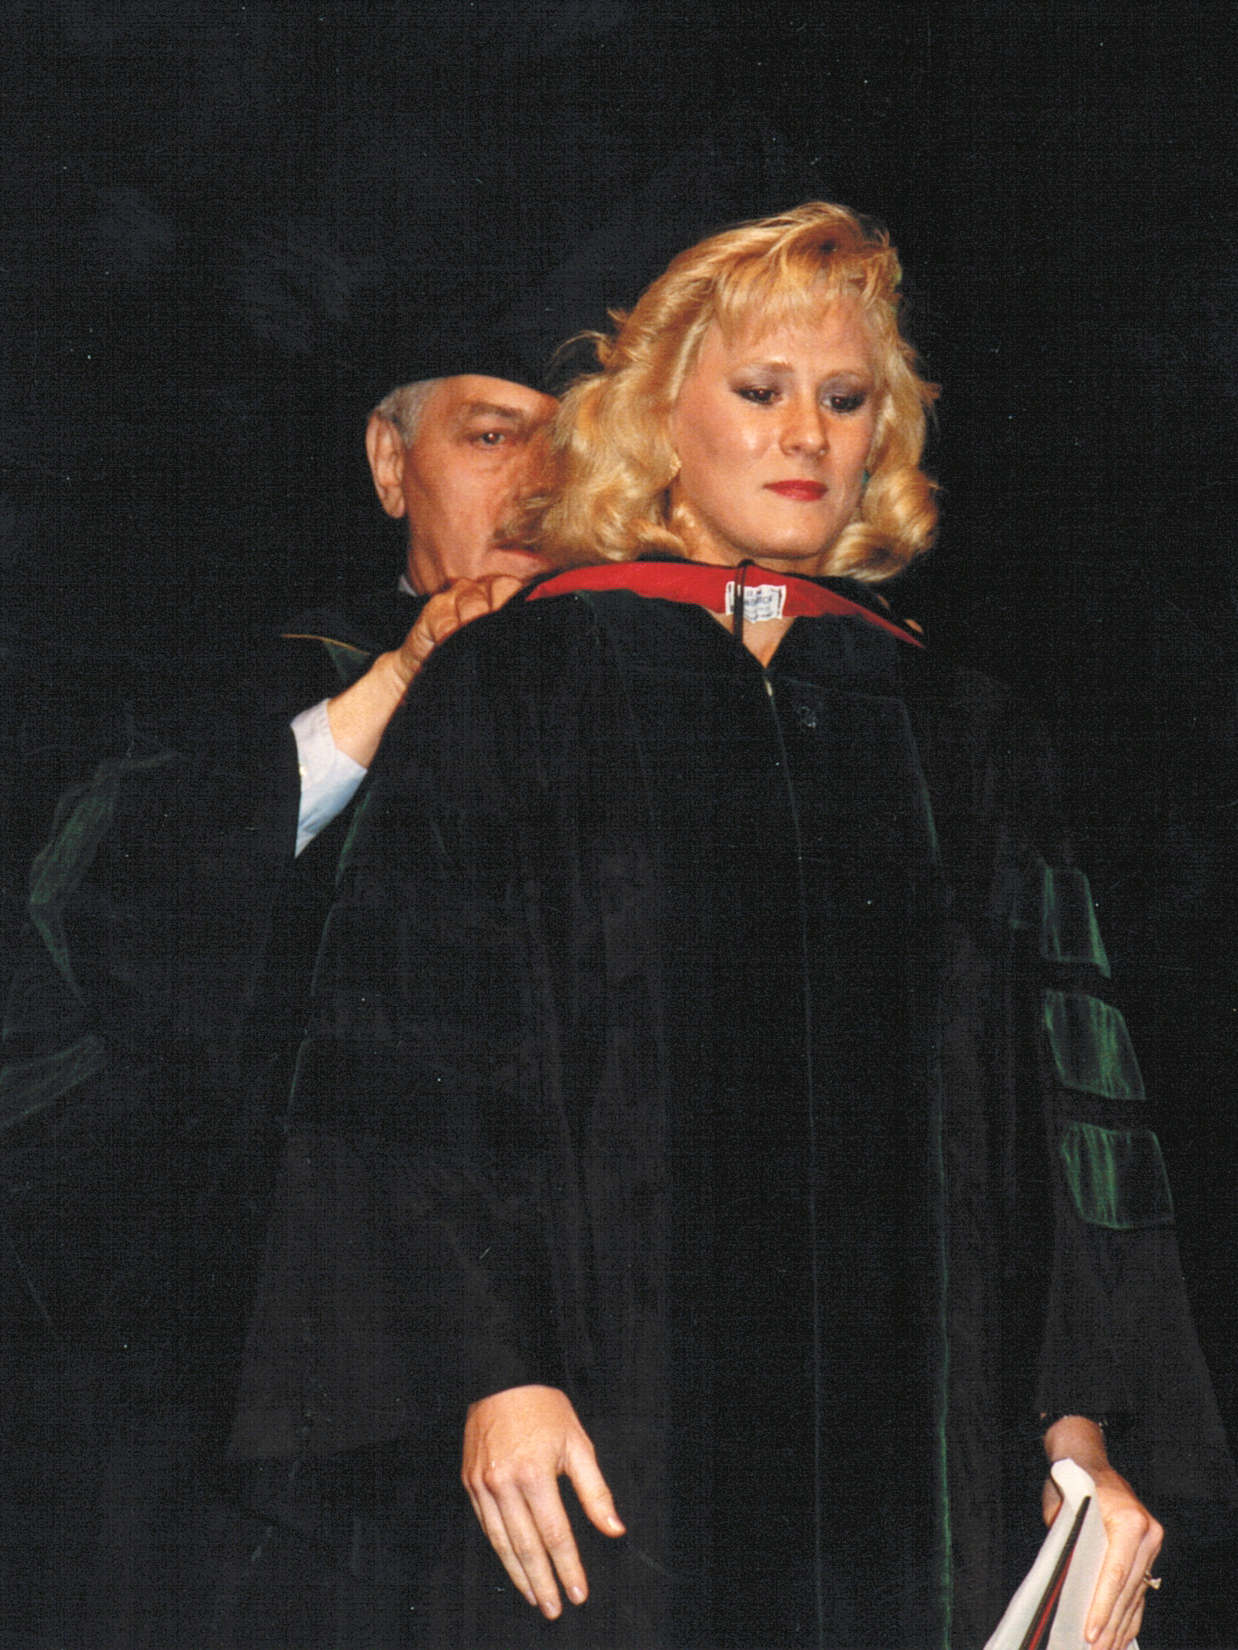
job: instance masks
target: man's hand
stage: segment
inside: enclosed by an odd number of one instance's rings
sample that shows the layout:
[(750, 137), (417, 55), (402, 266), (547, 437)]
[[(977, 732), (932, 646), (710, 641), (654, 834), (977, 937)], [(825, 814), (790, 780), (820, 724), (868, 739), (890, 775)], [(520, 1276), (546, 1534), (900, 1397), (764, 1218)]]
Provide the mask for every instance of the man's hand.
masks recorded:
[(533, 1385), (501, 1391), (470, 1406), (465, 1428), (462, 1479), (480, 1523), (513, 1582), (524, 1598), (553, 1620), (562, 1610), (555, 1573), (571, 1601), (579, 1605), (587, 1596), (587, 1582), (558, 1486), (559, 1475), (567, 1475), (588, 1518), (603, 1533), (613, 1537), (625, 1533), (591, 1444), (567, 1396), (557, 1389)]
[[(1108, 1542), (1106, 1553), (1085, 1624), (1085, 1638), (1093, 1650), (1126, 1650), (1140, 1629), (1148, 1587), (1146, 1579), (1161, 1548), (1164, 1530), (1138, 1499), (1127, 1482), (1108, 1464), (1102, 1429), (1083, 1417), (1071, 1416), (1058, 1421), (1046, 1436), (1045, 1447), (1051, 1461), (1069, 1457), (1091, 1475)], [(1061, 1505), (1061, 1496), (1051, 1478), (1046, 1480), (1042, 1505), (1046, 1524), (1051, 1524)]]
[(478, 579), (459, 579), (430, 598), (397, 653), (400, 671), (405, 674), (405, 690), (436, 646), (462, 626), (481, 616), (502, 606), (522, 585), (522, 581), (511, 575), (491, 574)]
[(349, 688), (327, 702), (332, 737), (337, 748), (360, 766), (369, 768), (387, 726), (413, 680), (434, 648), (463, 625), (502, 606), (522, 585), (522, 581), (508, 574), (491, 574), (477, 580), (461, 579), (431, 597), (399, 648), (379, 655), (364, 675)]

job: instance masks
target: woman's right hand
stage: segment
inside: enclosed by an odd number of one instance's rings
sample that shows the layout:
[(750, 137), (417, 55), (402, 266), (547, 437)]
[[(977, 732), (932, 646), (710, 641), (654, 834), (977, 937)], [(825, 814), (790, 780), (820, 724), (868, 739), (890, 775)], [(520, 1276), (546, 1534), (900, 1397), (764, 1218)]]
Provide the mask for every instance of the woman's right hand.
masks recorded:
[(603, 1534), (615, 1537), (625, 1533), (609, 1489), (598, 1467), (594, 1448), (565, 1392), (545, 1386), (532, 1385), (505, 1390), (476, 1402), (469, 1409), (465, 1427), (462, 1479), (480, 1523), (514, 1584), (528, 1602), (553, 1620), (562, 1610), (555, 1574), (572, 1602), (580, 1605), (587, 1596), (587, 1581), (557, 1483), (560, 1475), (567, 1475), (588, 1518)]

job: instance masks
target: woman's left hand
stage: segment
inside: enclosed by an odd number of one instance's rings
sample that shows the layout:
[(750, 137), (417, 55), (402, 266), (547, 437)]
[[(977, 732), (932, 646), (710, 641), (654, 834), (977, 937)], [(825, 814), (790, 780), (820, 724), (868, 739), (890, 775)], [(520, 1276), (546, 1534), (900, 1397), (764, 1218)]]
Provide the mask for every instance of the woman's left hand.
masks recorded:
[[(1044, 1438), (1050, 1462), (1069, 1457), (1091, 1475), (1108, 1542), (1106, 1552), (1085, 1625), (1085, 1641), (1096, 1650), (1126, 1650), (1139, 1632), (1153, 1564), (1162, 1547), (1163, 1529), (1138, 1499), (1127, 1482), (1108, 1463), (1102, 1431), (1094, 1422), (1073, 1416), (1059, 1420)], [(1061, 1496), (1051, 1478), (1046, 1479), (1043, 1502), (1046, 1524), (1051, 1523), (1061, 1505)]]

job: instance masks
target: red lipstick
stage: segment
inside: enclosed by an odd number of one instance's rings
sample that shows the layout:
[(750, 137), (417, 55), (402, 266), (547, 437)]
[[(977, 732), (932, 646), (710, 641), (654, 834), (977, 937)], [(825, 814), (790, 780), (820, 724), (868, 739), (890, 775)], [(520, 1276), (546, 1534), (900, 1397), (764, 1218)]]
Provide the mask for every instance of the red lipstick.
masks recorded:
[(813, 502), (824, 496), (827, 490), (824, 485), (808, 479), (794, 479), (767, 484), (767, 489), (791, 499), (806, 502)]

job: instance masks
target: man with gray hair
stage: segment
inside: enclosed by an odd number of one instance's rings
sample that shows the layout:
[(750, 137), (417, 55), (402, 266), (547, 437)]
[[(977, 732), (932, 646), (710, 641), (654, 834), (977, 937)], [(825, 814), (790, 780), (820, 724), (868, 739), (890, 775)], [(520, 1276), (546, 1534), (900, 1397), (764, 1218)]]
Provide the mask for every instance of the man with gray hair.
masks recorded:
[[(501, 604), (543, 564), (519, 543), (512, 525), (522, 499), (540, 484), (544, 438), (556, 401), (508, 377), (469, 372), (408, 384), (386, 396), (369, 418), (365, 444), (382, 509), (408, 526), (403, 572), (386, 589), (303, 615), (253, 661), (230, 636), (218, 648), (230, 671), (224, 696), (199, 685), (200, 717), (190, 728), (120, 726), (110, 752), (82, 753), (95, 771), (61, 797), (48, 844), (37, 858), (0, 1052), (0, 1122), (21, 1123), (22, 1222), (12, 1230), (10, 1282), (31, 1309), (5, 1343), (14, 1385), (31, 1399), (11, 1430), (13, 1482), (0, 1473), (6, 1503), (32, 1506), (23, 1571), (65, 1575), (21, 1624), (36, 1635), (82, 1643), (196, 1643), (219, 1603), (212, 1544), (229, 1511), (219, 1501), (220, 1435), (230, 1409), (245, 1312), (261, 1251), (301, 1013), (349, 807), (392, 716), (431, 650), (461, 625)], [(39, 1461), (39, 1486), (30, 1494), (18, 1479), (28, 1458)]]
[(390, 392), (368, 418), (366, 449), (379, 502), (390, 517), (408, 521), (404, 569), (384, 589), (304, 613), (282, 631), (282, 646), (237, 671), (225, 704), (203, 691), (203, 718), (183, 736), (140, 726), (118, 729), (114, 752), (60, 798), (50, 840), (33, 864), (26, 954), (14, 972), (0, 1060), (1, 1122), (51, 1107), (99, 1072), (115, 1047), (161, 1046), (178, 1036), (235, 1038), (243, 1019), (269, 1037), (286, 1027), (313, 957), (343, 835), (342, 819), (291, 877), (292, 862), (343, 813), (358, 789), (390, 720), (432, 649), (463, 624), (499, 606), (544, 564), (515, 537), (519, 504), (541, 483), (545, 433), (557, 406), (553, 397), (506, 377), (466, 373), (416, 381)]
[[(298, 716), (292, 724), (298, 747), (302, 791), (297, 852), (352, 798), (407, 687), (431, 650), (458, 626), (500, 605), (543, 564), (515, 539), (512, 519), (522, 499), (535, 489), (541, 476), (542, 441), (557, 404), (552, 397), (511, 380), (471, 373), (418, 381), (393, 390), (375, 408), (366, 427), (366, 451), (376, 491), (385, 513), (408, 522), (407, 562), (397, 588), (404, 597), (428, 598), (398, 644), (372, 653), (364, 672), (337, 694)], [(411, 610), (398, 597), (384, 614), (371, 607), (365, 620), (388, 631), (402, 627)], [(359, 663), (366, 650), (321, 634), (339, 670)], [(309, 634), (303, 627), (285, 635)]]

